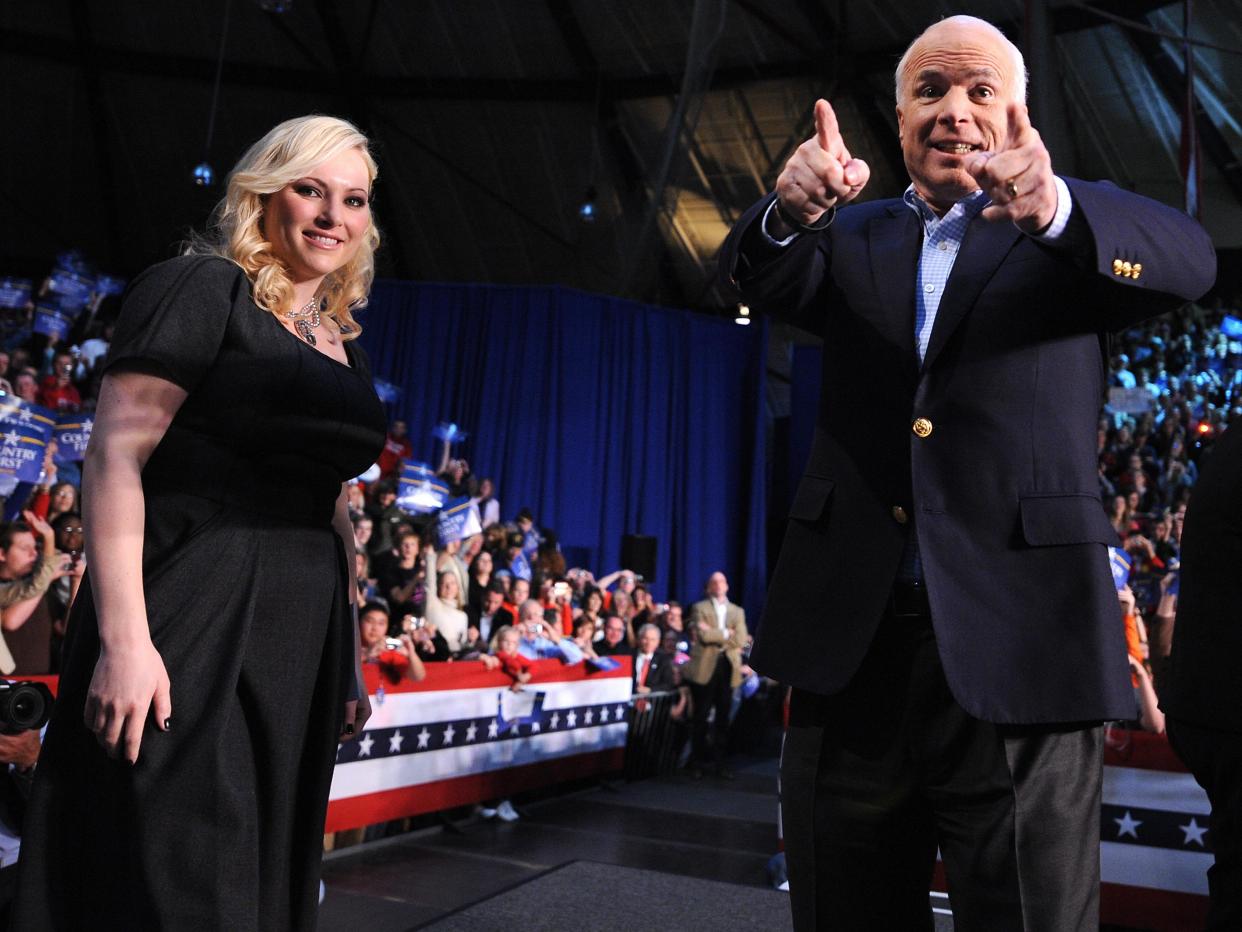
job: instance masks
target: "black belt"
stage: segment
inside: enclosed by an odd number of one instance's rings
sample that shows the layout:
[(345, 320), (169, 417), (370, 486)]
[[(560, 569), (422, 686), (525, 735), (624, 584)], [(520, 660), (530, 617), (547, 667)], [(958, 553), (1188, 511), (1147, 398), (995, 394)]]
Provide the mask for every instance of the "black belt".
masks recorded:
[(921, 583), (912, 583), (896, 582), (893, 587), (889, 602), (889, 614), (895, 618), (930, 618), (930, 609), (927, 591), (927, 587)]

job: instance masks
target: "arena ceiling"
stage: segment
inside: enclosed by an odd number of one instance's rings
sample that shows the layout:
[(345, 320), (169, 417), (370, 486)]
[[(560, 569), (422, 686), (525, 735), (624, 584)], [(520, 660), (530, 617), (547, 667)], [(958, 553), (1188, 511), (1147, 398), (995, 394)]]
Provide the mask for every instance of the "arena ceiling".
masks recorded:
[[(891, 70), (909, 38), (943, 14), (964, 12), (987, 17), (1028, 50), (1034, 121), (1049, 142), (1057, 170), (1087, 178), (1105, 178), (1172, 204), (1183, 203), (1178, 157), (1184, 87), (1181, 3), (1031, 0), (865, 2), (837, 0), (9, 0), (0, 6), (0, 116), (7, 133), (0, 151), (0, 201), (4, 214), (0, 273), (39, 274), (61, 249), (80, 247), (102, 270), (126, 275), (170, 254), (187, 227), (201, 225), (221, 186), (197, 187), (191, 172), (205, 158), (220, 178), (246, 146), (279, 120), (312, 111), (352, 118), (372, 135), (381, 167), (376, 208), (386, 238), (380, 273), (422, 280), (558, 284), (713, 312), (728, 304), (713, 284), (716, 253), (730, 223), (771, 185), (789, 151), (810, 133), (812, 104), (818, 95), (833, 100), (852, 151), (873, 166), (867, 196), (898, 195), (906, 183), (895, 138)], [(1242, 0), (1195, 0), (1192, 20), (1203, 175), (1203, 221), (1226, 256), (1242, 246)], [(590, 197), (594, 222), (582, 222), (579, 208)]]

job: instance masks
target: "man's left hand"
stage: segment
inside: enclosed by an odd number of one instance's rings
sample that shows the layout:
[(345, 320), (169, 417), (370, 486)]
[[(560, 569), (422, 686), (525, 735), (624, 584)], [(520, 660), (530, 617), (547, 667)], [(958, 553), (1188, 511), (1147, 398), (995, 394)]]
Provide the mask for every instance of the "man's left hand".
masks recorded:
[(0, 763), (7, 763), (15, 765), (19, 770), (27, 771), (35, 765), (41, 748), (41, 744), (38, 730), (27, 730), (14, 735), (0, 734)]
[(981, 215), (989, 221), (1011, 220), (1026, 234), (1036, 234), (1047, 228), (1055, 217), (1058, 198), (1050, 156), (1038, 132), (1031, 125), (1027, 107), (1019, 102), (1008, 105), (1008, 136), (1005, 146), (997, 151), (976, 153), (966, 163), (967, 169), (992, 202)]

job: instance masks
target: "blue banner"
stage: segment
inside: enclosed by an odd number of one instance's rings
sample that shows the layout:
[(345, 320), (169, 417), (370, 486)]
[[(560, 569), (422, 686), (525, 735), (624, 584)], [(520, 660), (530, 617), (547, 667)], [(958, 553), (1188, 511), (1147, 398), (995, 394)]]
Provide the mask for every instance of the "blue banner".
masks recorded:
[(57, 449), (53, 459), (56, 464), (62, 464), (82, 461), (90, 438), (93, 426), (93, 418), (90, 414), (74, 413), (61, 413), (57, 418), (53, 436), (57, 444)]
[(464, 496), (446, 503), (439, 514), (437, 526), (439, 538), (442, 545), (455, 541), (463, 540), (481, 532), (481, 527), (476, 506), (470, 497)]
[(526, 556), (524, 553), (519, 553), (510, 564), (509, 571), (514, 577), (530, 581), (532, 576), (531, 568)]
[(1226, 315), (1223, 319), (1221, 326), (1222, 333), (1230, 337), (1242, 338), (1242, 319), (1231, 315)]
[(95, 284), (95, 293), (104, 296), (114, 296), (122, 294), (127, 283), (125, 279), (114, 276), (104, 274), (100, 274), (96, 279)]
[(47, 281), (48, 290), (54, 294), (68, 298), (80, 305), (84, 305), (89, 302), (95, 286), (94, 279), (83, 273), (65, 268), (57, 268), (52, 272)]
[(414, 514), (429, 514), (443, 508), (448, 498), (449, 489), (446, 483), (439, 479), (428, 465), (424, 463), (407, 461), (403, 464), (401, 474), (399, 478), (396, 503), (401, 510)]
[(1127, 585), (1132, 562), (1127, 552), (1115, 547), (1108, 547), (1110, 564), (1116, 589), (1119, 591)]
[(464, 431), (455, 423), (443, 422), (434, 427), (432, 431), (433, 438), (445, 441), (452, 444), (461, 442), (467, 439), (468, 434)]
[(52, 438), (56, 417), (53, 412), (45, 408), (30, 404), (15, 396), (2, 394), (0, 401), (0, 476), (14, 477), (23, 482), (37, 482), (40, 476), (47, 444)]
[(0, 308), (15, 309), (23, 309), (29, 303), (33, 287), (32, 281), (28, 279), (16, 278), (0, 278)]
[(66, 338), (73, 323), (72, 318), (68, 316), (57, 306), (51, 306), (42, 300), (35, 308), (33, 324), (33, 332), (55, 337), (57, 341), (62, 341)]
[(373, 383), (376, 394), (382, 402), (389, 403), (397, 402), (403, 393), (403, 390), (398, 386), (385, 380), (378, 378), (374, 378)]

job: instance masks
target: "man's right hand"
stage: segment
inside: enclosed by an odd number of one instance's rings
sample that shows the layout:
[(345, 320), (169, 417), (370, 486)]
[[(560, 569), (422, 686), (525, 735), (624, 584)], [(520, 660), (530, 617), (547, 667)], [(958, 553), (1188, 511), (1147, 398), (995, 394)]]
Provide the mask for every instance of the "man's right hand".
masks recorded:
[[(777, 180), (776, 190), (781, 209), (790, 217), (805, 225), (815, 224), (829, 208), (847, 203), (859, 194), (869, 179), (871, 170), (864, 160), (854, 158), (844, 144), (833, 109), (826, 100), (818, 99), (815, 105), (815, 135), (800, 145), (789, 159)], [(786, 226), (776, 213), (772, 219), (774, 225)]]

